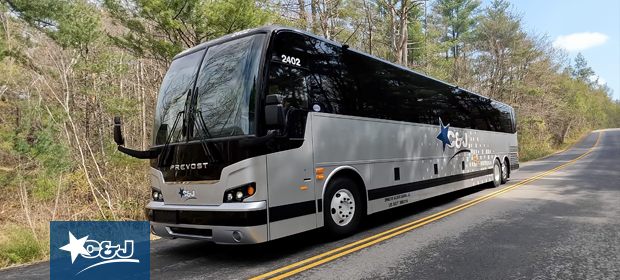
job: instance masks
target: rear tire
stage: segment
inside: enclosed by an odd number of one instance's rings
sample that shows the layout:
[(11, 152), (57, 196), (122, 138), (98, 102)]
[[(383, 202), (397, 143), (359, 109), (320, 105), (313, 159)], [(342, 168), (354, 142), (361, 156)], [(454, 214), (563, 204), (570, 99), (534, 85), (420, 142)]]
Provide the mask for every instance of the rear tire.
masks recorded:
[(362, 201), (362, 197), (359, 192), (357, 184), (352, 180), (346, 177), (336, 177), (329, 182), (324, 198), (325, 202), (323, 206), (324, 220), (324, 228), (329, 237), (340, 238), (352, 235), (357, 229), (361, 220), (364, 201)]
[(501, 184), (501, 180), (502, 174), (501, 169), (501, 165), (498, 159), (497, 158), (494, 162), (492, 178), (493, 181), (490, 183), (489, 184), (490, 187), (499, 187)]
[(507, 161), (506, 159), (502, 165), (501, 172), (501, 184), (505, 184), (508, 180), (508, 175), (509, 171), (508, 170), (509, 166)]

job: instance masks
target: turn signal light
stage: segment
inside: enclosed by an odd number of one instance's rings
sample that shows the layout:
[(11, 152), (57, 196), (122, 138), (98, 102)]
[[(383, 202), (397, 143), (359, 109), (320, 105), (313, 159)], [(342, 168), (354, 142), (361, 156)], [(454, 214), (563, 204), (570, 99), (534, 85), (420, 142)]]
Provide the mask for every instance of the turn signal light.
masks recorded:
[(474, 159), (475, 163), (479, 162), (478, 161), (478, 159), (477, 155)]
[(317, 168), (316, 171), (317, 174), (320, 174), (324, 172), (324, 168)]
[(249, 195), (253, 195), (255, 191), (253, 187), (251, 186), (249, 186), (247, 190), (247, 192)]
[(519, 158), (519, 153), (517, 152), (516, 156), (517, 154), (517, 158)]
[(316, 175), (316, 179), (319, 180), (324, 179), (324, 175), (322, 174), (318, 175)]

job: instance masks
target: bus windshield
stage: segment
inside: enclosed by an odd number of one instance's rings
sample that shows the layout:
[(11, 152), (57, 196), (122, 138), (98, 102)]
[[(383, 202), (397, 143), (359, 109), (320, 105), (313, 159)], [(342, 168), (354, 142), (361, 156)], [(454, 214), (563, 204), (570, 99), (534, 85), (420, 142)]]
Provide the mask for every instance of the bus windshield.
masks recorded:
[(176, 131), (171, 131), (179, 114), (185, 110), (185, 105), (189, 90), (193, 85), (198, 67), (204, 54), (204, 50), (193, 53), (173, 61), (163, 80), (159, 94), (155, 114), (153, 133), (153, 145), (161, 145), (165, 143), (168, 137), (172, 134), (171, 142), (183, 141), (181, 133), (183, 125), (178, 125), (173, 129)]
[(212, 46), (206, 50), (198, 51), (173, 61), (164, 79), (160, 90), (155, 114), (153, 140), (154, 145), (163, 145), (172, 134), (171, 143), (185, 140), (184, 134), (185, 122), (188, 118), (184, 115), (179, 118), (179, 123), (174, 127), (177, 117), (185, 112), (191, 99), (188, 94), (195, 84), (196, 98), (196, 118), (201, 118), (194, 123), (194, 128), (186, 140), (198, 140), (203, 136), (207, 138), (213, 138), (255, 134), (254, 104), (256, 85), (263, 43), (265, 39), (265, 34), (256, 34)]
[(242, 38), (211, 47), (207, 51), (206, 56), (199, 72), (197, 83), (197, 104), (198, 118), (203, 118), (196, 122), (194, 132), (193, 139), (200, 139), (201, 135), (206, 134), (202, 125), (203, 123), (212, 138), (255, 134), (255, 94), (257, 83), (261, 52), (265, 37), (264, 33)]

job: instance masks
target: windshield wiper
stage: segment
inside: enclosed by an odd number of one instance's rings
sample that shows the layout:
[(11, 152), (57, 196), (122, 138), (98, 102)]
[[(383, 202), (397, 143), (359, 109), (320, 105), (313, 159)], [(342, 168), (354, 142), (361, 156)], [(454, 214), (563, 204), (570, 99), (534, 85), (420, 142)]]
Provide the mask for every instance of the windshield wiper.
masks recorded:
[(165, 158), (167, 161), (168, 155), (168, 148), (175, 132), (177, 126), (181, 117), (185, 114), (185, 111), (180, 111), (178, 113), (171, 130), (170, 134), (169, 134), (167, 139), (162, 150), (161, 155), (159, 161), (159, 167), (163, 167), (163, 165), (165, 161)]
[(222, 156), (219, 154), (219, 150), (215, 144), (206, 141), (205, 135), (212, 139), (212, 137), (207, 128), (202, 115), (202, 111), (197, 111), (196, 115), (198, 120), (197, 124), (199, 127), (198, 132), (199, 130), (199, 138), (203, 147), (203, 149), (208, 157), (210, 162), (220, 162)]
[(221, 157), (219, 153), (219, 149), (212, 143), (208, 143), (206, 136), (210, 139), (212, 136), (209, 131), (203, 118), (201, 111), (197, 109), (197, 99), (198, 87), (195, 88), (194, 93), (190, 107), (190, 111), (192, 114), (190, 115), (191, 121), (190, 127), (194, 128), (196, 124), (198, 127), (199, 139), (200, 141), (208, 161), (208, 162), (212, 163), (216, 163), (220, 161)]

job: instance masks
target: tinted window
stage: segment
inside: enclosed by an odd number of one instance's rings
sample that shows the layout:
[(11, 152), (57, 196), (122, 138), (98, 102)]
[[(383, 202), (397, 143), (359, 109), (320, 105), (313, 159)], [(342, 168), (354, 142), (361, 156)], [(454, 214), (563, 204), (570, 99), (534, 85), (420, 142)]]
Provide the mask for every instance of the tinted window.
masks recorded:
[(351, 91), (352, 83), (346, 67), (343, 62), (342, 50), (341, 47), (310, 37), (301, 34), (289, 32), (280, 32), (276, 37), (272, 59), (273, 62), (289, 65), (291, 67), (308, 70), (306, 82), (309, 87), (309, 91), (310, 103), (308, 108), (312, 108), (312, 105), (316, 104), (320, 106), (322, 112), (336, 113), (341, 114), (349, 114), (352, 110), (351, 106), (355, 106), (355, 94)]
[(475, 95), (471, 95), (470, 99), (472, 103), (472, 110), (471, 114), (470, 114), (475, 126), (473, 128), (481, 130), (494, 130), (494, 125), (493, 127), (490, 111), (494, 109), (487, 103), (487, 99), (484, 99), (479, 96)]
[(314, 104), (321, 105), (321, 111), (356, 116), (438, 125), (440, 117), (445, 126), (449, 124), (453, 127), (509, 132), (514, 126), (510, 112), (511, 108), (487, 98), (479, 96), (463, 90), (455, 90), (453, 87), (410, 71), (389, 64), (352, 50), (344, 50), (338, 46), (297, 33), (281, 32), (276, 37), (272, 61), (287, 64), (292, 64), (285, 58), (292, 57), (300, 61), (291, 66), (307, 70), (305, 82), (308, 88), (309, 108)]
[(384, 65), (371, 58), (349, 51), (347, 54), (347, 64), (353, 78), (358, 87), (357, 105), (355, 110), (350, 114), (365, 117), (387, 119), (393, 120), (396, 114), (396, 104), (398, 97), (394, 91), (398, 83), (394, 78), (394, 73), (391, 72), (392, 69), (384, 67)]
[(499, 115), (501, 126), (501, 131), (503, 132), (512, 133), (512, 122), (511, 111), (509, 107), (506, 105), (502, 104), (497, 106), (500, 116)]
[(449, 90), (452, 92), (447, 93), (448, 99), (448, 113), (446, 117), (450, 120), (452, 126), (462, 128), (470, 128), (471, 124), (470, 117), (470, 111), (471, 111), (468, 93), (460, 90)]
[(180, 112), (184, 110), (186, 105), (188, 93), (193, 85), (200, 62), (205, 52), (204, 50), (196, 52), (180, 58), (173, 61), (163, 80), (158, 97), (157, 106), (155, 112), (155, 116), (153, 132), (153, 141), (154, 145), (160, 145), (165, 143), (169, 135), (173, 134), (172, 142), (176, 142), (181, 140), (182, 136), (180, 132), (184, 126), (182, 125), (183, 117), (181, 117), (174, 132), (171, 131), (175, 121)]
[(273, 45), (272, 61), (276, 61), (301, 67), (307, 68), (309, 61), (308, 55), (310, 51), (311, 43), (311, 38), (296, 33), (288, 32), (279, 32), (277, 35)]
[(285, 110), (289, 108), (289, 106), (299, 109), (310, 109), (310, 99), (308, 91), (308, 86), (306, 80), (308, 75), (306, 70), (301, 69), (277, 63), (272, 63), (269, 71), (268, 94), (275, 94), (279, 96), (283, 102), (283, 106)]
[(203, 63), (196, 83), (197, 91), (197, 109), (202, 120), (195, 124), (194, 139), (198, 139), (207, 133), (202, 126), (203, 122), (212, 138), (251, 134), (255, 133), (255, 102), (255, 94), (257, 78), (265, 35), (259, 34), (238, 39), (209, 47)]
[[(305, 130), (307, 112), (310, 107), (311, 98), (309, 94), (308, 78), (308, 71), (304, 69), (282, 64), (282, 63), (275, 61), (269, 65), (268, 95), (274, 94), (279, 96), (282, 100), (287, 127), (286, 132), (291, 139), (296, 138), (303, 139)], [(296, 147), (294, 143), (291, 148)], [(296, 144), (301, 146), (301, 143)]]

